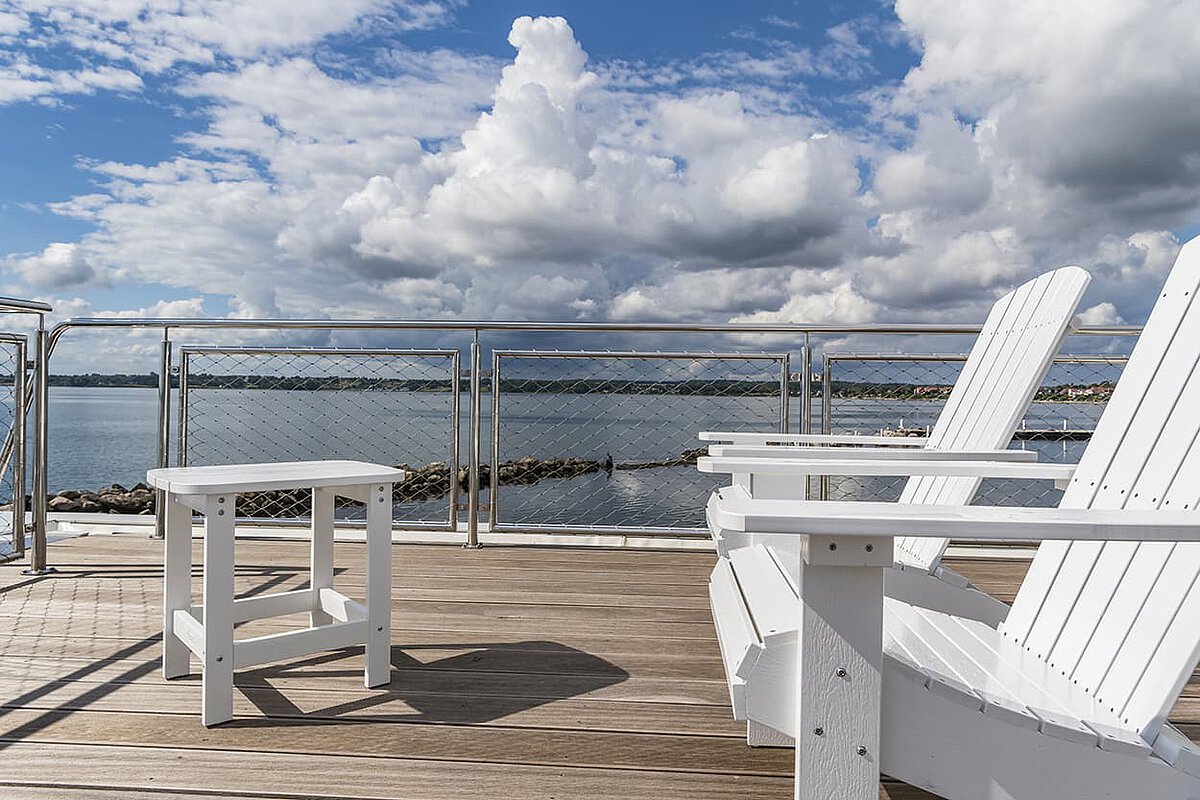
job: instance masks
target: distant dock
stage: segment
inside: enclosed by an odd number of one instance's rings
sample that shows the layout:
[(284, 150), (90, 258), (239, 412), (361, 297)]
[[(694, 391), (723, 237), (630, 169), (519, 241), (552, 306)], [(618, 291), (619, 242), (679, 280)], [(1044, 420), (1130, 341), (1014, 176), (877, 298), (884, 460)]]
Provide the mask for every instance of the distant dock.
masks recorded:
[[(1021, 428), (1016, 430), (1013, 435), (1013, 440), (1024, 441), (1089, 441), (1094, 431), (1087, 429), (1065, 428)], [(881, 435), (892, 437), (924, 437), (929, 435), (929, 429), (899, 426), (894, 428), (885, 428), (880, 431)]]

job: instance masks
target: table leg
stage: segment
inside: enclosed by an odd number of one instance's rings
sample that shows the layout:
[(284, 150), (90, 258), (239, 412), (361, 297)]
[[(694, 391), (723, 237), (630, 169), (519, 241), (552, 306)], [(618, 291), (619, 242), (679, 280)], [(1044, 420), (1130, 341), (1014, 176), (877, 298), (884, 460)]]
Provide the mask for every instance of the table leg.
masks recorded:
[(191, 609), (191, 569), (192, 565), (191, 534), (192, 510), (176, 501), (169, 492), (162, 492), (165, 502), (163, 603), (163, 640), (162, 675), (166, 680), (190, 674), (190, 649), (174, 634), (174, 611)]
[(234, 555), (234, 495), (218, 495), (207, 498), (205, 517), (204, 566), (204, 638), (205, 646), (202, 697), (202, 722), (206, 727), (232, 719), (232, 705), (234, 653), (233, 639)]
[(882, 652), (883, 568), (892, 563), (891, 538), (809, 537), (800, 558), (800, 597), (801, 601), (796, 694), (796, 800), (876, 800), (879, 796), (879, 756)]
[(367, 687), (381, 686), (390, 682), (391, 599), (391, 554), (392, 484), (373, 484), (367, 496), (367, 513), (366, 600), (368, 619), (364, 682)]
[(312, 601), (310, 613), (310, 624), (315, 627), (331, 624), (334, 619), (320, 608), (320, 589), (325, 588), (332, 588), (334, 573), (333, 567), (334, 545), (334, 494), (327, 488), (313, 488), (312, 493), (311, 530), (311, 577)]

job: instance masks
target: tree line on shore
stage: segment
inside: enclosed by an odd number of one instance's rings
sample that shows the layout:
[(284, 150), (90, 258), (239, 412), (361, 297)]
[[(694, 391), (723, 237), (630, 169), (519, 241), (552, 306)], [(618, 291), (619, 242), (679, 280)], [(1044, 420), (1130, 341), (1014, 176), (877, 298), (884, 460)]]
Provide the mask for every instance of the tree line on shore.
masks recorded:
[[(768, 397), (779, 395), (781, 381), (721, 380), (699, 379), (676, 381), (604, 379), (513, 379), (500, 379), (498, 385), (502, 394), (609, 394), (679, 396)], [(390, 391), (447, 393), (453, 390), (450, 379), (383, 378), (332, 376), (225, 375), (194, 373), (188, 376), (189, 389), (328, 391)], [(844, 399), (940, 400), (949, 396), (952, 386), (943, 384), (919, 384), (904, 382), (831, 381), (832, 397)], [(156, 388), (159, 383), (157, 373), (144, 374), (110, 374), (50, 375), (50, 386), (120, 388)], [(1077, 383), (1042, 387), (1033, 398), (1036, 402), (1105, 402), (1111, 395), (1115, 383), (1108, 381), (1089, 384)], [(788, 384), (788, 396), (802, 396), (803, 380), (791, 380)], [(821, 395), (821, 382), (814, 378), (810, 387), (814, 396)], [(486, 376), (481, 384), (485, 392), (492, 391), (492, 379)], [(463, 379), (458, 386), (461, 392), (469, 391), (469, 380)], [(178, 388), (179, 378), (173, 375), (172, 388)]]

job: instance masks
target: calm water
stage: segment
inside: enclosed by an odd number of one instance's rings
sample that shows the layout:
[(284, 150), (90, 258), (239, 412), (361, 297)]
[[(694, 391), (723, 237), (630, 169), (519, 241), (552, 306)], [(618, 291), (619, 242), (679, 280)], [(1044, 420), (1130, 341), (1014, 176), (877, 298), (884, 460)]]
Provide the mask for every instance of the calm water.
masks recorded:
[[(414, 466), (450, 459), (450, 395), (437, 393), (225, 391), (193, 391), (188, 446), (189, 464), (344, 457)], [(511, 395), (501, 398), (498, 460), (559, 457), (613, 458), (616, 463), (668, 460), (698, 445), (695, 432), (705, 429), (772, 429), (779, 417), (775, 399), (607, 395)], [(499, 521), (570, 525), (703, 526), (703, 501), (721, 477), (700, 474), (692, 467), (670, 467), (601, 473), (525, 486), (501, 486), (497, 505)], [(137, 483), (156, 462), (156, 392), (145, 389), (53, 387), (51, 393), (49, 486), (53, 490)], [(903, 420), (910, 427), (929, 425), (941, 408), (938, 402), (858, 401), (853, 405), (838, 402), (833, 429), (868, 434)], [(1100, 407), (1083, 404), (1035, 404), (1030, 414), (1030, 427), (1091, 427)], [(989, 480), (982, 491), (982, 501), (1048, 505), (1059, 496), (1044, 484)], [(898, 493), (901, 479), (834, 480), (833, 494)], [(1085, 443), (1030, 442), (1044, 461), (1077, 461)], [(397, 508), (399, 519), (445, 520), (448, 502), (444, 499)], [(484, 419), (483, 461), (492, 461), (490, 419)], [(466, 421), (461, 425), (461, 464), (466, 464)], [(175, 418), (173, 413), (172, 464), (176, 459)], [(461, 415), (465, 420), (467, 399), (463, 394)], [(799, 425), (793, 408), (793, 430)]]
[[(51, 491), (67, 489), (93, 489), (116, 482), (127, 486), (144, 479), (146, 470), (156, 465), (157, 451), (157, 393), (149, 389), (50, 387), (49, 450), (48, 480)], [(28, 433), (32, 453), (33, 433)]]

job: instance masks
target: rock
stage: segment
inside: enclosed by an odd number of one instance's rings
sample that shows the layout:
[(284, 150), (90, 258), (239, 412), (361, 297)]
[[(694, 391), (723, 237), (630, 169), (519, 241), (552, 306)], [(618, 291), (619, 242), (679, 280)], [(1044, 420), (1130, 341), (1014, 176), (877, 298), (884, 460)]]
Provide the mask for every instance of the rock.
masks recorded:
[(80, 503), (74, 499), (60, 495), (50, 498), (48, 505), (48, 509), (53, 512), (64, 513), (75, 512), (80, 510)]
[(119, 484), (113, 484), (100, 489), (98, 492), (99, 495), (126, 494), (129, 490)]
[(79, 500), (79, 512), (84, 513), (102, 513), (104, 510), (102, 505), (94, 500), (84, 497)]
[(65, 498), (71, 500), (77, 500), (81, 497), (81, 492), (76, 491), (72, 490), (66, 490), (59, 492), (57, 496)]
[(129, 514), (139, 514), (148, 509), (152, 510), (152, 504), (153, 494), (144, 490), (136, 493), (129, 492), (123, 493), (101, 493), (99, 504), (110, 513)]

